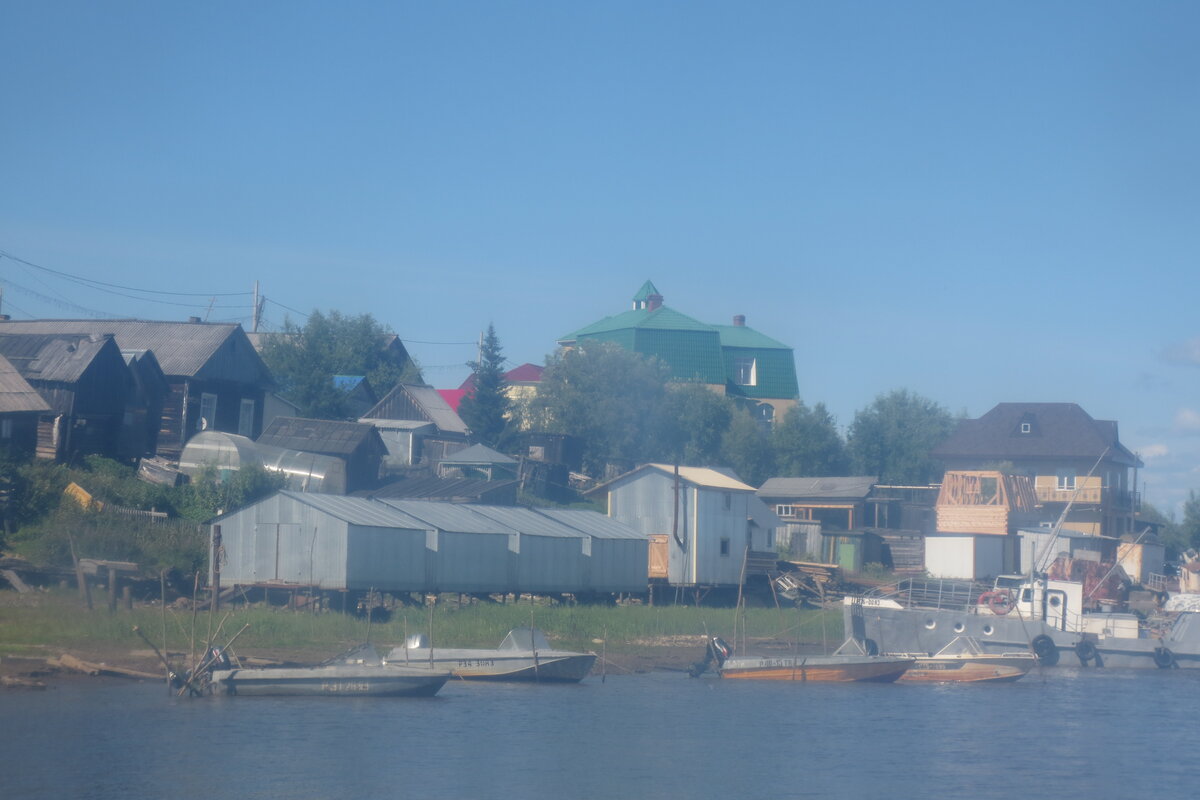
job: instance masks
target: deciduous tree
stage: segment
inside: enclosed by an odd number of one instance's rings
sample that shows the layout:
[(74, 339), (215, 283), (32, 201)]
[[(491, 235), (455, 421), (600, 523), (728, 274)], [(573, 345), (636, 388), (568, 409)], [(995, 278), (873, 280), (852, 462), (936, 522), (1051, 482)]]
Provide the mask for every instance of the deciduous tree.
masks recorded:
[(333, 375), (363, 375), (380, 392), (390, 390), (398, 380), (420, 380), (416, 364), (398, 365), (388, 358), (382, 346), (390, 332), (369, 314), (349, 316), (336, 311), (325, 313), (315, 309), (302, 327), (287, 320), (281, 333), (268, 336), (261, 355), (278, 383), (280, 394), (298, 405), (302, 416), (323, 419), (344, 419), (347, 415), (344, 393), (333, 384)]
[(630, 466), (662, 455), (664, 436), (663, 414), (666, 391), (667, 369), (660, 361), (642, 356), (608, 342), (584, 342), (577, 347), (549, 357), (536, 397), (529, 408), (532, 423), (537, 429), (577, 436), (583, 443), (584, 468), (591, 474), (601, 476), (610, 461)]
[(777, 475), (783, 477), (820, 477), (845, 475), (849, 467), (846, 446), (837, 428), (835, 419), (821, 402), (810, 408), (801, 400), (796, 406), (790, 409), (776, 425), (773, 436), (777, 465)]
[(863, 475), (876, 475), (882, 483), (907, 484), (926, 484), (940, 479), (940, 470), (930, 455), (932, 449), (946, 439), (953, 430), (955, 421), (948, 411), (933, 401), (903, 389), (879, 395), (870, 406), (859, 411), (849, 429), (847, 443), (854, 470)]
[(770, 435), (757, 418), (745, 408), (736, 408), (728, 428), (722, 438), (722, 462), (733, 470), (741, 480), (754, 487), (758, 487), (775, 473), (775, 455)]

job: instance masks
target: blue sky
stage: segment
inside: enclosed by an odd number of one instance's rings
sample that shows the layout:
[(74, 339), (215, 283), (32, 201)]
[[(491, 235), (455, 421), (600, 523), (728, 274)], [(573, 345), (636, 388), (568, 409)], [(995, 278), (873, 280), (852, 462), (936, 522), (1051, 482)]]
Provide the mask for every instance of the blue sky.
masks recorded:
[(880, 393), (903, 387), (976, 417), (1002, 401), (1077, 402), (1096, 418), (1118, 420), (1123, 443), (1142, 454), (1147, 500), (1173, 510), (1200, 481), (1200, 325), (1195, 314), (1200, 226), (1200, 5), (1189, 2), (855, 2), (107, 3), (7, 1), (0, 8), (0, 251), (45, 268), (129, 288), (112, 293), (0, 257), (3, 311), (17, 318), (95, 315), (250, 320), (248, 292), (260, 281), (269, 327), (314, 308), (371, 314), (405, 338), (437, 387), (458, 386), (480, 330), (492, 321), (513, 364), (542, 361), (559, 335), (623, 309), (646, 278), (654, 281), (671, 307), (710, 323), (746, 313), (749, 325), (794, 347), (803, 400), (825, 403), (844, 426)]

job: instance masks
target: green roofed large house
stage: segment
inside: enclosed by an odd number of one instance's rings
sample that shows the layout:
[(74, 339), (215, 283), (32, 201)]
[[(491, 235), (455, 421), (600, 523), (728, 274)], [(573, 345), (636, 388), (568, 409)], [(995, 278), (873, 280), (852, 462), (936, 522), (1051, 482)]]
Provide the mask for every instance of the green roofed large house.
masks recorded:
[(562, 337), (557, 342), (564, 347), (572, 347), (586, 341), (609, 341), (646, 356), (657, 357), (667, 365), (675, 381), (701, 383), (732, 397), (745, 399), (763, 419), (770, 420), (795, 404), (799, 393), (792, 348), (746, 326), (744, 314), (733, 316), (733, 325), (714, 325), (701, 322), (664, 305), (662, 296), (651, 282), (647, 281), (634, 297), (632, 309), (600, 320)]

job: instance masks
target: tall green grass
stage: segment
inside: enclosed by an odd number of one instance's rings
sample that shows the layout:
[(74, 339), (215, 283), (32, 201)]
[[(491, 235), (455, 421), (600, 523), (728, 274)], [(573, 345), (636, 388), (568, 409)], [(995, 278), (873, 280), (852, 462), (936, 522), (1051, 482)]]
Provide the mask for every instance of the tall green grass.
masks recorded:
[[(166, 649), (182, 653), (203, 645), (210, 635), (220, 645), (244, 628), (234, 647), (240, 652), (275, 651), (330, 655), (367, 639), (379, 644), (399, 644), (410, 634), (423, 633), (440, 646), (496, 647), (510, 628), (531, 624), (544, 631), (556, 647), (581, 650), (598, 649), (602, 644), (611, 652), (635, 652), (649, 647), (694, 644), (671, 637), (697, 637), (709, 632), (733, 640), (736, 613), (732, 608), (513, 604), (506, 605), (479, 603), (463, 606), (448, 602), (429, 608), (399, 608), (384, 622), (335, 613), (316, 613), (258, 606), (231, 606), (214, 614), (169, 608), (165, 614)], [(136, 624), (155, 645), (163, 647), (164, 614), (160, 606), (140, 606), (131, 611), (84, 610), (73, 593), (60, 590), (38, 595), (36, 605), (0, 605), (0, 654), (79, 650), (117, 651), (146, 649), (146, 645), (132, 630)], [(839, 644), (842, 636), (841, 616), (837, 610), (819, 611), (751, 607), (736, 619), (737, 630), (749, 638)]]

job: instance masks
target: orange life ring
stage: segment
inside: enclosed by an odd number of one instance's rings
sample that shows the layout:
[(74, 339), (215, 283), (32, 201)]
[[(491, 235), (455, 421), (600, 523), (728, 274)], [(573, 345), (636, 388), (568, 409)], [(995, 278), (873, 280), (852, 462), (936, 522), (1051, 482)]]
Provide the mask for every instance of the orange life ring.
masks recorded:
[(990, 611), (997, 616), (1001, 616), (1005, 615), (1011, 611), (1016, 603), (1011, 591), (1006, 590), (1004, 591), (994, 591), (986, 594), (991, 596), (988, 598), (987, 605)]

